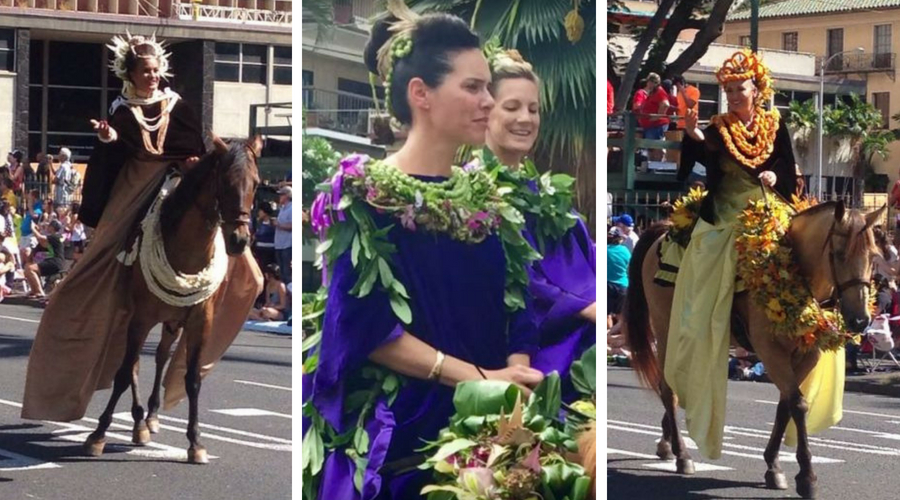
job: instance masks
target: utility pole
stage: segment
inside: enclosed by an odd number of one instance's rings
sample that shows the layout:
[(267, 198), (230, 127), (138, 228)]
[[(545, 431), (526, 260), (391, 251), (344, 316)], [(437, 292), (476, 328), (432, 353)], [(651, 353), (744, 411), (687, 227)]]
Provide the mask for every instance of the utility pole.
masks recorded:
[(750, 36), (751, 48), (753, 52), (758, 52), (758, 34), (759, 12), (759, 4), (760, 0), (750, 0), (751, 2)]

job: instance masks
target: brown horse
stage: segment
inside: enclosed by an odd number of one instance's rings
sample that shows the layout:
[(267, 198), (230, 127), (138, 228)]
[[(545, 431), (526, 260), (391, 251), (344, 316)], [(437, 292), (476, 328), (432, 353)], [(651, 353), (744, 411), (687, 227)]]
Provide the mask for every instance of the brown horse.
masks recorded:
[[(882, 217), (885, 207), (867, 215), (855, 210), (846, 211), (842, 202), (830, 202), (815, 206), (798, 214), (793, 218), (787, 234), (802, 275), (816, 300), (836, 299), (847, 326), (854, 332), (861, 332), (869, 323), (867, 293), (871, 269), (870, 257), (876, 250), (871, 228)], [(637, 243), (629, 268), (629, 283), (624, 318), (627, 337), (633, 352), (633, 365), (640, 379), (660, 395), (665, 411), (662, 424), (662, 437), (656, 453), (662, 459), (676, 458), (676, 472), (688, 475), (694, 472), (693, 462), (676, 424), (676, 396), (663, 377), (670, 315), (674, 288), (658, 286), (653, 280), (659, 268), (659, 259), (653, 257), (670, 226), (665, 222), (652, 227)], [(801, 352), (793, 341), (773, 335), (770, 320), (744, 293), (735, 295), (732, 315), (742, 324), (755, 351), (766, 367), (767, 373), (780, 393), (774, 427), (764, 455), (767, 466), (765, 477), (766, 487), (772, 489), (787, 489), (787, 482), (778, 460), (779, 449), (789, 419), (793, 418), (798, 432), (797, 458), (800, 468), (796, 481), (797, 492), (804, 498), (815, 498), (817, 478), (812, 469), (806, 425), (807, 404), (800, 390), (800, 385), (819, 359), (819, 351)], [(655, 333), (657, 350), (654, 356), (652, 342)]]
[[(215, 150), (203, 157), (184, 177), (178, 188), (160, 206), (160, 222), (165, 254), (173, 270), (185, 274), (195, 274), (207, 267), (213, 257), (217, 232), (221, 225), (227, 254), (233, 256), (242, 255), (250, 239), (249, 222), (256, 189), (259, 183), (257, 160), (263, 146), (259, 136), (245, 142), (228, 144), (213, 136)], [(133, 396), (132, 415), (134, 419), (133, 442), (144, 445), (151, 439), (137, 387), (137, 370), (140, 351), (150, 330), (159, 323), (164, 323), (163, 339), (157, 353), (157, 375), (150, 403), (150, 425), (158, 427), (156, 413), (159, 403), (159, 388), (161, 371), (179, 329), (184, 333), (187, 352), (187, 371), (185, 377), (185, 387), (189, 402), (189, 421), (186, 432), (189, 442), (188, 461), (192, 463), (208, 463), (206, 448), (199, 443), (198, 398), (201, 384), (200, 371), (200, 355), (210, 336), (214, 313), (215, 294), (193, 306), (175, 306), (165, 303), (150, 291), (137, 261), (132, 269), (132, 286), (130, 291), (135, 309), (127, 330), (127, 346), (122, 364), (115, 376), (112, 395), (95, 431), (84, 442), (84, 451), (93, 457), (101, 455), (105, 445), (105, 434), (112, 421), (113, 412), (121, 395), (131, 384)]]

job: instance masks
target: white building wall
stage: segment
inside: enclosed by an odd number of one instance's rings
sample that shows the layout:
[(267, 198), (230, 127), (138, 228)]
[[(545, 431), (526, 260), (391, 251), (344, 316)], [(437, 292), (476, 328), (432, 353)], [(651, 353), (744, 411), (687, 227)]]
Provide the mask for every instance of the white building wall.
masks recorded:
[[(247, 84), (228, 82), (215, 82), (213, 98), (213, 132), (222, 137), (245, 137), (249, 134), (250, 118), (250, 104), (266, 104), (266, 86), (258, 84)], [(272, 85), (269, 97), (268, 103), (287, 103), (292, 102), (291, 85)], [(284, 116), (290, 114), (290, 109), (275, 108), (269, 115), (268, 126), (286, 126), (291, 124), (290, 116)], [(266, 125), (264, 111), (258, 110), (257, 125)]]
[(0, 164), (5, 164), (7, 152), (11, 151), (13, 142), (13, 132), (16, 119), (14, 111), (15, 82), (16, 74), (4, 71), (0, 71)]

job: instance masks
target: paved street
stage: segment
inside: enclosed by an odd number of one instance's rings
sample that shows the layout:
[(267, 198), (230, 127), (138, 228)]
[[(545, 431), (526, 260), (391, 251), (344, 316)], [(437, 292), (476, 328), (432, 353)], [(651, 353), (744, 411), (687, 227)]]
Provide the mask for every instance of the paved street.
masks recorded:
[[(723, 457), (715, 462), (702, 458), (688, 439), (688, 445), (696, 462), (697, 474), (691, 477), (675, 475), (673, 462), (661, 462), (654, 455), (659, 437), (662, 406), (655, 394), (639, 385), (631, 369), (609, 368), (607, 390), (607, 492), (610, 499), (637, 499), (800, 498), (795, 494), (793, 477), (799, 471), (792, 448), (782, 447), (782, 464), (791, 488), (785, 492), (764, 489), (763, 477), (766, 467), (762, 456), (774, 419), (777, 390), (770, 384), (747, 382), (729, 382)], [(838, 426), (811, 437), (814, 471), (818, 474), (819, 499), (882, 499), (897, 498), (900, 485), (897, 466), (900, 461), (900, 399), (846, 392), (844, 399), (844, 419)], [(679, 410), (679, 428), (684, 430), (684, 412)]]
[[(103, 457), (84, 457), (79, 448), (108, 401), (109, 391), (96, 392), (84, 420), (70, 423), (58, 423), (21, 420), (19, 416), (28, 353), (42, 310), (29, 307), (0, 304), (0, 499), (93, 500), (135, 498), (160, 499), (288, 499), (291, 493), (291, 337), (243, 331), (224, 359), (203, 383), (200, 402), (201, 439), (210, 453), (210, 464), (203, 466), (186, 464), (187, 402), (161, 416), (162, 430), (146, 448), (131, 445), (130, 391), (121, 398)], [(150, 336), (141, 357), (141, 395), (146, 406), (153, 378), (153, 355), (160, 336), (157, 328)]]

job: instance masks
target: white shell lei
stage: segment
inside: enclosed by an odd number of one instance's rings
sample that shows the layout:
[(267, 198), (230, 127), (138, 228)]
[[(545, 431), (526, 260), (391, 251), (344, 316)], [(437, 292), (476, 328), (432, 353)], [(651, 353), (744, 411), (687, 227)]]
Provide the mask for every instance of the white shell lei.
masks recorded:
[(167, 259), (159, 221), (160, 208), (164, 200), (180, 181), (180, 177), (169, 176), (142, 223), (143, 234), (140, 239), (140, 251), (138, 255), (143, 275), (150, 291), (164, 303), (177, 307), (186, 307), (198, 304), (210, 298), (219, 288), (227, 272), (228, 260), (221, 228), (216, 229), (213, 257), (205, 268), (195, 275), (183, 274), (173, 269)]

